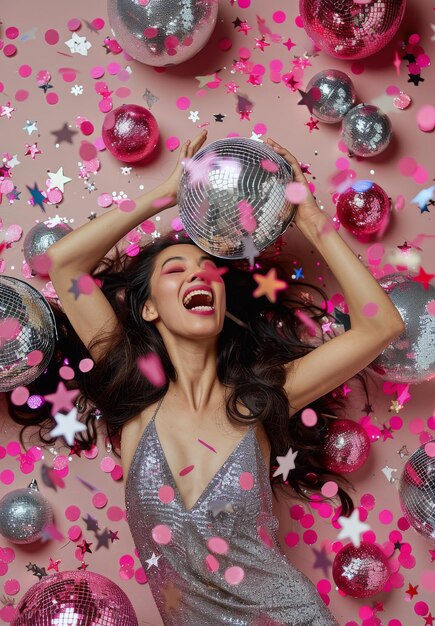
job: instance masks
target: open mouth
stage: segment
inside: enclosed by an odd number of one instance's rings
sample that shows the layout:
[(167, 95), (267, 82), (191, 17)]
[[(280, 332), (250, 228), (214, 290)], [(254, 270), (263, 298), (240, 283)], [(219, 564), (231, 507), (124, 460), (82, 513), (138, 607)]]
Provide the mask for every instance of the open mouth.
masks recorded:
[(183, 304), (185, 308), (191, 311), (214, 311), (214, 299), (213, 294), (211, 291), (203, 289), (198, 289), (189, 292), (185, 297), (183, 301)]

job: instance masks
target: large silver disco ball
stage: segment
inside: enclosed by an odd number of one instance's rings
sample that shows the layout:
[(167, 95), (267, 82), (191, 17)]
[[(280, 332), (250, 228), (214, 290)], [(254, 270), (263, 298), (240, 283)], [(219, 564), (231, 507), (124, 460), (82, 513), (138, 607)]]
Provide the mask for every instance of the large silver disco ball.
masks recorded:
[(307, 93), (313, 90), (313, 97), (314, 103), (312, 109), (312, 114), (321, 121), (327, 123), (336, 123), (341, 121), (346, 114), (354, 105), (356, 97), (355, 89), (351, 80), (347, 74), (337, 69), (327, 69), (319, 72), (311, 78), (306, 88)]
[(435, 317), (429, 313), (427, 306), (429, 302), (435, 299), (435, 288), (431, 285), (425, 290), (422, 284), (412, 279), (413, 274), (391, 274), (382, 278), (378, 281), (388, 295), (400, 314), (405, 325), (405, 331), (392, 342), (369, 366), (390, 381), (409, 384), (432, 380), (435, 376)]
[(251, 258), (253, 249), (258, 253), (278, 238), (287, 228), (296, 214), (296, 207), (286, 199), (286, 186), (293, 181), (292, 167), (266, 143), (245, 138), (228, 138), (218, 140), (197, 152), (186, 166), (180, 181), (177, 200), (182, 223), (189, 236), (200, 248), (217, 257), (229, 259)]
[(108, 0), (108, 17), (116, 39), (123, 49), (135, 59), (145, 64), (153, 66), (168, 66), (181, 63), (191, 58), (203, 48), (209, 39), (215, 27), (218, 11), (218, 0)]
[[(435, 457), (428, 455), (425, 449), (426, 443), (417, 449), (409, 458), (406, 463), (401, 476), (399, 486), (399, 495), (400, 503), (406, 518), (416, 531), (435, 543)], [(435, 446), (435, 439), (430, 443)]]
[(389, 117), (377, 107), (373, 105), (363, 103), (356, 106), (349, 110), (343, 119), (342, 124), (342, 138), (351, 153), (361, 157), (369, 157), (377, 155), (386, 149), (391, 140), (392, 134), (392, 126)]
[[(40, 292), (25, 282), (10, 276), (0, 276), (0, 392), (10, 391), (21, 385), (26, 385), (33, 381), (45, 370), (53, 355), (57, 332), (54, 315), (49, 305)], [(32, 364), (33, 360), (28, 363), (28, 355), (36, 350), (42, 352), (42, 358), (38, 364)]]
[(23, 246), (25, 260), (34, 272), (43, 276), (48, 275), (44, 272), (41, 272), (38, 264), (33, 261), (41, 255), (44, 255), (51, 246), (62, 238), (67, 234), (73, 230), (67, 223), (58, 223), (51, 227), (48, 222), (40, 222), (31, 228), (26, 235)]

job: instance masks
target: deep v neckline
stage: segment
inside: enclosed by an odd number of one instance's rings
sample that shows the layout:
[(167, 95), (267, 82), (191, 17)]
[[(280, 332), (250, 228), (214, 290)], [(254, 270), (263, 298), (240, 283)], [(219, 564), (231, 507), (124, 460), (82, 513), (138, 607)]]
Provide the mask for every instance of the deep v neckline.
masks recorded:
[(221, 466), (208, 483), (192, 507), (188, 509), (186, 507), (181, 493), (178, 488), (171, 469), (167, 460), (167, 458), (162, 446), (155, 424), (155, 418), (152, 421), (156, 437), (166, 469), (167, 469), (168, 476), (173, 487), (178, 496), (179, 504), (185, 513), (190, 513), (196, 509), (200, 504), (212, 485), (219, 476), (221, 472), (232, 459), (237, 450), (246, 439), (250, 432), (254, 432), (252, 426), (249, 427), (247, 431)]

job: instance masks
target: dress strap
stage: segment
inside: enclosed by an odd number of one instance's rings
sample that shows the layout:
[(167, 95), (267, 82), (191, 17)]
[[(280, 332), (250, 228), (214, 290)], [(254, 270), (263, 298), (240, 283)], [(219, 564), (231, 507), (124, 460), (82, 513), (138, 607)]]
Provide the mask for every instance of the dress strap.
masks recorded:
[(160, 400), (156, 408), (152, 417), (151, 422), (153, 422), (154, 421), (158, 411), (160, 408), (164, 398), (164, 395)]

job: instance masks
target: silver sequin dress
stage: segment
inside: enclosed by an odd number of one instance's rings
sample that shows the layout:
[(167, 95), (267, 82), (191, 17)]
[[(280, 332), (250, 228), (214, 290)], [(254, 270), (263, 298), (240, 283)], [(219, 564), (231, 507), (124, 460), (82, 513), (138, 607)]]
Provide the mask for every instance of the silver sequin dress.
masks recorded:
[(160, 403), (145, 429), (134, 455), (126, 482), (125, 500), (128, 523), (141, 563), (147, 575), (151, 591), (165, 626), (216, 626), (222, 624), (238, 626), (339, 626), (319, 595), (313, 583), (302, 573), (290, 564), (280, 549), (276, 535), (279, 521), (272, 513), (272, 492), (267, 470), (252, 426), (212, 479), (191, 509), (185, 508), (160, 443), (154, 422)]

